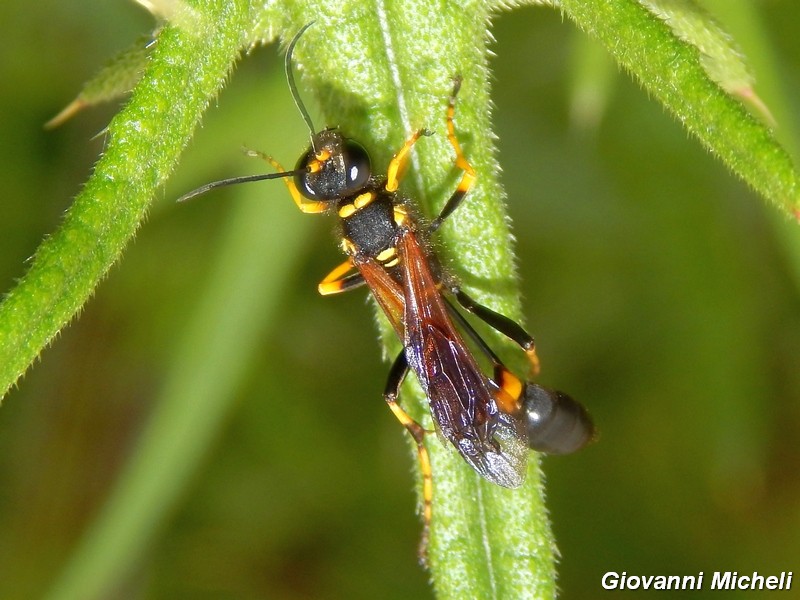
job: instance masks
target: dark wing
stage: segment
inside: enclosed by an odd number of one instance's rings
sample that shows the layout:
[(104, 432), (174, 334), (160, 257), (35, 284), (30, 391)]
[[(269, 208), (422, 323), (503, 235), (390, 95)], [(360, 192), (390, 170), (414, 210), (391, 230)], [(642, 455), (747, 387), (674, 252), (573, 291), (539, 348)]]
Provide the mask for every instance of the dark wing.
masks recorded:
[(432, 415), (441, 435), (453, 444), (467, 463), (486, 479), (503, 487), (516, 488), (523, 484), (528, 450), (521, 438), (520, 422), (499, 411), (485, 378), (463, 346), (463, 342), (454, 339), (434, 324), (429, 323), (407, 328), (406, 353), (410, 365), (416, 373), (429, 400)]
[(415, 372), (428, 398), (435, 423), (443, 436), (452, 443), (470, 466), (486, 479), (503, 487), (516, 488), (524, 482), (528, 452), (522, 423), (499, 410), (487, 378), (482, 372), (453, 324), (426, 256), (413, 232), (402, 231), (398, 245), (404, 292), (404, 346), (409, 365)]

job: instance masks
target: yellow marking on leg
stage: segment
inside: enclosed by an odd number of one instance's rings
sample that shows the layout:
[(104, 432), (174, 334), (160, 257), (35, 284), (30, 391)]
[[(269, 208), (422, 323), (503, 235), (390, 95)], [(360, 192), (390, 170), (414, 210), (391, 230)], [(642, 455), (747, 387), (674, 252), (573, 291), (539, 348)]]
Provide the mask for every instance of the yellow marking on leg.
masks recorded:
[(424, 438), (426, 434), (426, 430), (406, 413), (394, 400), (387, 399), (387, 403), (395, 416), (412, 436), (417, 446), (419, 464), (422, 477), (423, 529), (418, 552), (419, 558), (422, 563), (427, 565), (427, 549), (433, 512), (433, 493), (432, 470), (429, 453), (424, 445)]
[[(325, 212), (329, 207), (327, 203), (318, 201), (311, 201), (303, 196), (295, 184), (293, 178), (289, 177), (282, 177), (284, 182), (297, 207), (303, 212), (309, 214), (315, 214)], [(283, 166), (270, 156), (258, 151), (249, 150), (247, 154), (261, 158), (273, 166), (278, 172), (282, 173), (286, 171)]]
[(408, 156), (413, 146), (420, 137), (429, 133), (424, 129), (419, 129), (405, 142), (403, 147), (395, 154), (389, 164), (387, 171), (387, 179), (385, 187), (386, 191), (391, 192), (397, 191), (400, 182), (407, 166)]
[(457, 194), (465, 195), (472, 187), (476, 178), (476, 174), (473, 168), (464, 155), (457, 138), (454, 124), (454, 120), (456, 97), (460, 88), (461, 83), (461, 79), (457, 78), (449, 100), (446, 114), (447, 130), (447, 137), (456, 154), (455, 166), (464, 172), (456, 190)]
[(461, 77), (456, 77), (454, 81), (454, 87), (449, 100), (446, 115), (447, 137), (456, 155), (455, 166), (463, 172), (462, 176), (456, 189), (448, 200), (438, 216), (431, 223), (428, 230), (433, 231), (438, 229), (444, 221), (459, 205), (474, 184), (477, 176), (473, 168), (466, 158), (457, 139), (454, 122), (456, 98), (461, 86)]
[(433, 494), (432, 469), (429, 454), (423, 444), (418, 444), (418, 456), (423, 482), (423, 529), (418, 548), (418, 556), (421, 563), (427, 567), (427, 553), (430, 537), (430, 529), (432, 521), (433, 511)]
[(349, 258), (332, 270), (318, 285), (318, 291), (322, 296), (336, 294), (345, 291), (343, 285), (343, 281), (346, 275), (355, 268), (351, 259)]
[(530, 365), (530, 371), (531, 377), (537, 377), (540, 372), (540, 362), (534, 345), (533, 344), (528, 348), (524, 349), (529, 361)]

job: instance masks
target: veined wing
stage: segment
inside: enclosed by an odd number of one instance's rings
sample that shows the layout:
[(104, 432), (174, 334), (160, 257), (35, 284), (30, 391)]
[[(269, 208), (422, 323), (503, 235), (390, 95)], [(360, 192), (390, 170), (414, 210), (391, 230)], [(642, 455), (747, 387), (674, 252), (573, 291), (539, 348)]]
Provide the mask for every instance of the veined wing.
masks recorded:
[(482, 372), (452, 321), (427, 257), (413, 231), (402, 230), (398, 247), (404, 295), (403, 338), (408, 364), (415, 372), (428, 398), (434, 420), (441, 434), (454, 445), (463, 458), (480, 474), (488, 480), (502, 486), (512, 488), (518, 487), (524, 482), (528, 452), (521, 422), (499, 410), (490, 386), (490, 381)]

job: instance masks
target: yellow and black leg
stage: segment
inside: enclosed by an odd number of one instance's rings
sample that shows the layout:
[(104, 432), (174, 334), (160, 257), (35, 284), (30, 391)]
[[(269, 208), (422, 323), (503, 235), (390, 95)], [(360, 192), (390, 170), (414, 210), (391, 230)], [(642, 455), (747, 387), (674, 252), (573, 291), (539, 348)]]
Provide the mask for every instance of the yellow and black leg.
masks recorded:
[[(545, 388), (537, 384), (521, 380), (508, 369), (454, 306), (448, 300), (448, 307), (454, 319), (493, 364), (494, 370), (492, 381), (495, 385), (494, 394), (499, 410), (520, 418), (526, 430), (528, 446), (534, 450), (551, 454), (568, 454), (580, 449), (595, 438), (595, 429), (591, 418), (585, 407), (567, 394)], [(466, 308), (525, 348), (526, 337), (530, 342), (530, 351), (525, 349), (529, 356), (533, 355), (533, 340), (520, 326), (509, 319), (476, 303), (461, 292), (459, 300)]]
[(409, 369), (408, 363), (404, 352), (401, 352), (391, 367), (384, 393), (384, 399), (389, 406), (395, 416), (411, 435), (417, 447), (418, 456), (422, 480), (422, 496), (423, 530), (419, 547), (419, 558), (421, 563), (427, 564), (427, 551), (432, 513), (433, 484), (430, 458), (423, 439), (428, 432), (406, 412), (397, 402), (399, 389)]
[(457, 76), (454, 81), (454, 87), (449, 100), (446, 116), (447, 128), (447, 137), (456, 154), (455, 166), (464, 172), (453, 195), (449, 198), (441, 212), (431, 223), (429, 230), (433, 232), (439, 228), (444, 220), (457, 208), (474, 184), (476, 177), (474, 169), (467, 160), (461, 148), (456, 135), (454, 121), (456, 98), (461, 86), (461, 77)]
[(348, 258), (329, 273), (318, 285), (318, 292), (322, 295), (332, 295), (348, 291), (365, 283), (363, 276), (359, 272), (354, 271), (355, 267), (352, 262), (352, 258)]
[[(467, 320), (448, 300), (448, 308), (453, 318), (469, 336), (477, 347), (493, 364), (494, 372), (492, 380), (498, 386), (495, 395), (500, 409), (507, 414), (516, 414), (522, 409), (523, 397), (528, 384), (520, 379), (504, 365), (502, 361), (481, 337)], [(476, 302), (458, 288), (453, 288), (452, 292), (464, 308), (474, 314), (496, 330), (510, 338), (524, 349), (531, 363), (531, 371), (538, 373), (538, 358), (535, 353), (533, 338), (518, 324), (510, 319)]]
[(407, 167), (409, 157), (411, 150), (420, 137), (431, 135), (431, 132), (425, 129), (419, 129), (405, 142), (403, 146), (392, 158), (387, 169), (387, 178), (385, 186), (385, 190), (389, 192), (396, 192)]
[(462, 307), (479, 318), (491, 327), (512, 340), (525, 352), (530, 364), (530, 373), (532, 377), (538, 376), (540, 368), (539, 359), (535, 347), (535, 340), (523, 327), (513, 320), (478, 303), (457, 286), (451, 286), (450, 291)]

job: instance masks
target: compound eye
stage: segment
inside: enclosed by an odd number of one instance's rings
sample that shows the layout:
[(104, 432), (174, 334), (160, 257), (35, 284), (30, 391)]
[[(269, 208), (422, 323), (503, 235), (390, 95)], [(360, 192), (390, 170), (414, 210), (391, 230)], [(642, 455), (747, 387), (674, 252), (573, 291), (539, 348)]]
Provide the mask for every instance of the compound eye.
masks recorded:
[[(316, 158), (313, 149), (309, 149), (298, 161), (295, 168), (296, 172), (294, 179), (295, 184), (304, 197), (313, 200), (328, 200), (328, 186), (324, 185), (327, 178), (322, 177), (322, 172), (319, 167), (320, 163)], [(310, 167), (314, 165), (313, 169)]]
[(371, 165), (369, 156), (365, 148), (355, 141), (349, 139), (344, 142), (343, 153), (343, 161), (345, 170), (346, 184), (348, 193), (353, 193), (365, 187), (371, 175)]

